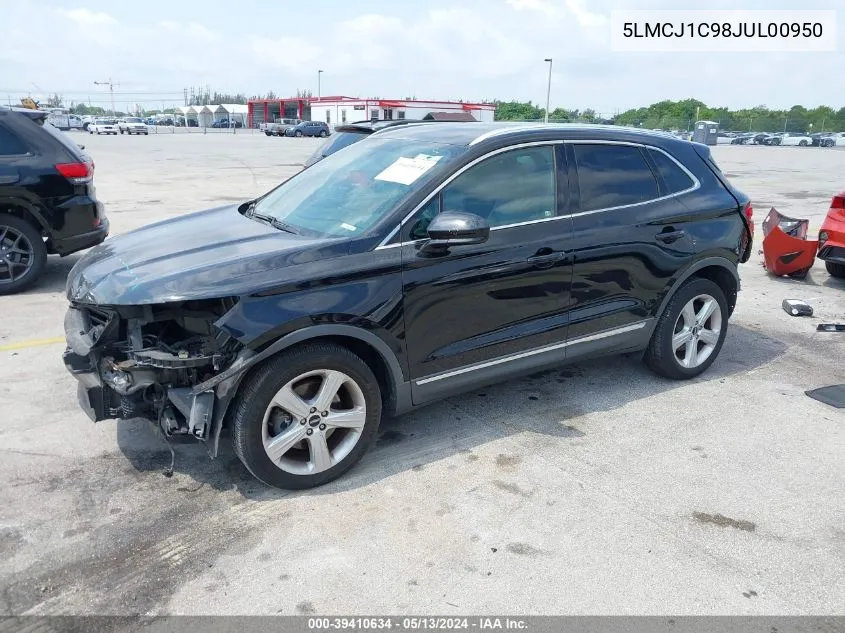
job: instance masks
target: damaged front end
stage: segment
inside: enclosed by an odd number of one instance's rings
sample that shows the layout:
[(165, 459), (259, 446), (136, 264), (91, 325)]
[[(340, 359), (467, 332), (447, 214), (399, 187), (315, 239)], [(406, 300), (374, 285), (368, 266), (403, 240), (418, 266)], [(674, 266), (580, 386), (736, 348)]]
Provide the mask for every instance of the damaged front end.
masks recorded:
[[(216, 442), (225, 412), (234, 390), (225, 382), (211, 380), (220, 373), (242, 362), (253, 353), (216, 326), (216, 321), (235, 305), (236, 299), (225, 298), (136, 306), (107, 306), (72, 303), (65, 317), (65, 329), (68, 347), (64, 354), (64, 363), (78, 381), (78, 397), (81, 406), (92, 420), (145, 418), (159, 425), (166, 436), (189, 435), (202, 441), (213, 439), (212, 455), (216, 455)], [(202, 391), (203, 384), (209, 381), (215, 384)]]

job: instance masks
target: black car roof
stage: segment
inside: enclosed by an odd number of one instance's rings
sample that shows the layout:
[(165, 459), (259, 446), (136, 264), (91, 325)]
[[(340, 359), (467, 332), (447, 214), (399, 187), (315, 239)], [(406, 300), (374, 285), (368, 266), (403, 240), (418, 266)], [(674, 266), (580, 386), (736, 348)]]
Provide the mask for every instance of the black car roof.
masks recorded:
[(41, 110), (34, 110), (26, 108), (5, 106), (0, 106), (0, 114), (5, 115), (12, 112), (22, 114), (34, 120), (46, 119), (49, 114), (48, 112)]
[(641, 143), (648, 141), (652, 144), (664, 146), (671, 144), (688, 142), (667, 133), (620, 126), (559, 123), (515, 123), (507, 122), (485, 123), (436, 122), (425, 125), (400, 126), (379, 132), (379, 137), (426, 141), (465, 146), (481, 144), (487, 141), (557, 139), (585, 139), (608, 140)]
[(342, 124), (335, 126), (335, 131), (340, 132), (349, 132), (372, 133), (393, 127), (417, 123), (425, 123), (419, 119), (397, 119), (395, 120), (365, 120)]

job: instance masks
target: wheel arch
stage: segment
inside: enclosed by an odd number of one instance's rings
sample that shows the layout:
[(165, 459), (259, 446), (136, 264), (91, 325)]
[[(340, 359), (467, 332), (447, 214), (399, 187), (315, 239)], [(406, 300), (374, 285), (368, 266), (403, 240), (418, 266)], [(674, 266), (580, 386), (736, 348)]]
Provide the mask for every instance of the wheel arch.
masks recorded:
[(225, 371), (194, 390), (204, 391), (219, 386), (217, 407), (221, 409), (215, 412), (211, 441), (212, 445), (211, 454), (215, 456), (228, 407), (236, 396), (245, 377), (261, 363), (288, 349), (314, 342), (331, 342), (345, 347), (361, 358), (374, 373), (381, 387), (383, 411), (384, 415), (396, 415), (411, 408), (410, 383), (406, 381), (399, 360), (387, 343), (370, 331), (343, 324), (322, 324), (299, 329), (274, 341), (257, 354), (250, 357), (233, 372)]
[(0, 198), (0, 214), (8, 214), (23, 219), (31, 224), (44, 235), (51, 229), (37, 208), (25, 200), (18, 198)]
[(734, 263), (723, 257), (707, 257), (692, 264), (679, 275), (663, 299), (654, 315), (655, 319), (655, 324), (660, 315), (665, 311), (666, 307), (680, 287), (688, 280), (694, 277), (709, 279), (721, 287), (725, 295), (731, 315), (735, 307), (740, 286), (740, 279)]

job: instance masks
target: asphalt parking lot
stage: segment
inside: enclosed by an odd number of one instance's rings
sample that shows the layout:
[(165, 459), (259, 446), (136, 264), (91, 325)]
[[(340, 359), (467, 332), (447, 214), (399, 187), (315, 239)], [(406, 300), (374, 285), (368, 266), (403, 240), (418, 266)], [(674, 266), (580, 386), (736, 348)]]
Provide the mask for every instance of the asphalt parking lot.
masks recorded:
[[(657, 378), (634, 357), (603, 360), (547, 372), (457, 397), (383, 424), (376, 447), (344, 478), (316, 490), (293, 493), (270, 490), (252, 480), (224, 439), (222, 456), (211, 462), (200, 444), (178, 444), (174, 477), (163, 477), (170, 453), (146, 422), (91, 423), (76, 405), (76, 384), (61, 364), (64, 277), (78, 256), (49, 260), (46, 278), (28, 293), (0, 300), (0, 614), (485, 614), (842, 614), (845, 587), (845, 414), (803, 395), (806, 389), (845, 382), (845, 334), (815, 332), (817, 322), (845, 321), (845, 283), (830, 278), (819, 261), (805, 281), (769, 278), (756, 255), (741, 269), (743, 287), (721, 356), (703, 377), (684, 384)], [(116, 235), (156, 220), (255, 196), (297, 170), (319, 140), (269, 138), (259, 134), (115, 136), (74, 135), (97, 161), (95, 181)], [(713, 152), (723, 171), (754, 200), (757, 228), (771, 205), (789, 215), (809, 217), (816, 233), (833, 194), (845, 187), (845, 150), (719, 146)], [(808, 299), (817, 312), (812, 319), (791, 318), (779, 307), (784, 298)]]

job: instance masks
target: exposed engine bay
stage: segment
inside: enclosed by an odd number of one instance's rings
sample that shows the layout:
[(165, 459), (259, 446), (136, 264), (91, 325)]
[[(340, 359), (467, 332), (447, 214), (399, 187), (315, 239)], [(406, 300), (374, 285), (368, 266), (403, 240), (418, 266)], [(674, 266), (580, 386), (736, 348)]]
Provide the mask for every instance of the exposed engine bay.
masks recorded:
[(168, 303), (163, 305), (113, 306), (73, 304), (65, 317), (65, 328), (69, 346), (64, 359), (69, 369), (80, 381), (78, 396), (81, 405), (92, 420), (145, 418), (158, 424), (166, 436), (189, 435), (204, 441), (214, 436), (213, 424), (219, 429), (228, 399), (220, 403), (214, 387), (198, 391), (197, 387), (251, 354), (243, 345), (215, 326), (215, 322), (235, 305), (236, 299), (219, 299)]

